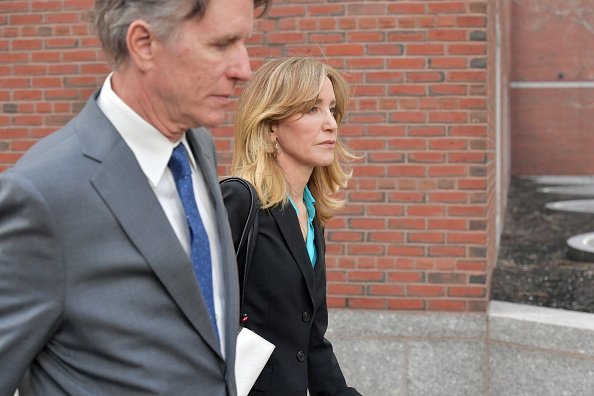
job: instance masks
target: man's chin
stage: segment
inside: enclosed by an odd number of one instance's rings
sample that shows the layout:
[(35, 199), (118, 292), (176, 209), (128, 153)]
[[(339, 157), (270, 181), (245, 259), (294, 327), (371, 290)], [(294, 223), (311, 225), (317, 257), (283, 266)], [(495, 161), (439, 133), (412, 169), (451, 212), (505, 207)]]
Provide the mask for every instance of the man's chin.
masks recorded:
[(225, 113), (217, 114), (219, 112), (214, 112), (204, 117), (200, 117), (197, 121), (197, 127), (215, 128), (219, 126), (224, 125), (223, 124), (225, 120)]

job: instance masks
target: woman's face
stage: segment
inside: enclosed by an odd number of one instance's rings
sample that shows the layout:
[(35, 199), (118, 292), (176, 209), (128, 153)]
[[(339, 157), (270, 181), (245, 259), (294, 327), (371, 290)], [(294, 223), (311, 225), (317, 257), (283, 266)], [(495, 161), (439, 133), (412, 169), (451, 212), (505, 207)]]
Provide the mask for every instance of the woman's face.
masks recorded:
[(329, 166), (334, 159), (334, 152), (337, 136), (337, 124), (335, 116), (336, 99), (330, 79), (326, 77), (314, 106), (306, 112), (293, 115), (273, 126), (272, 130), (273, 136), (277, 140), (278, 154), (277, 159), (280, 166), (286, 173), (312, 171), (315, 166)]

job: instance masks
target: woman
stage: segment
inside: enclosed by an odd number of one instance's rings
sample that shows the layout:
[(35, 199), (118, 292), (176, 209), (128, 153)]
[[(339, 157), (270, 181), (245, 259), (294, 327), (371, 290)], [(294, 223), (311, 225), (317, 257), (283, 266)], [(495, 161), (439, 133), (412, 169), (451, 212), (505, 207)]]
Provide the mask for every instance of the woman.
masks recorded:
[[(269, 62), (258, 69), (241, 96), (236, 120), (235, 143), (232, 173), (249, 181), (255, 187), (260, 203), (258, 233), (242, 300), (243, 325), (273, 343), (276, 348), (249, 395), (305, 396), (308, 388), (311, 395), (360, 395), (356, 390), (347, 386), (331, 345), (324, 337), (328, 320), (326, 289), (324, 226), (343, 202), (334, 197), (338, 189), (345, 186), (351, 175), (341, 164), (358, 158), (337, 139), (338, 127), (346, 111), (349, 93), (346, 81), (336, 70), (320, 62), (306, 58), (288, 58)], [(223, 186), (223, 194), (229, 217), (236, 248), (250, 207), (249, 194), (239, 184), (228, 183)]]

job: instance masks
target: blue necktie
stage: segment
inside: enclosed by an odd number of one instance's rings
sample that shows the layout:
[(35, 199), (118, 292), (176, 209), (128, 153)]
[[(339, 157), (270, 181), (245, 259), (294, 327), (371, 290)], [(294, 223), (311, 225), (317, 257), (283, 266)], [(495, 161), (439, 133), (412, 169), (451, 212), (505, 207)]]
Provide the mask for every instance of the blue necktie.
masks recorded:
[(179, 195), (181, 199), (190, 231), (191, 245), (191, 260), (205, 301), (214, 326), (215, 331), (218, 337), (218, 331), (215, 318), (212, 278), (211, 257), (209, 243), (207, 234), (200, 216), (195, 199), (191, 174), (192, 174), (191, 168), (187, 152), (183, 144), (180, 143), (173, 151), (171, 158), (168, 165), (173, 175)]

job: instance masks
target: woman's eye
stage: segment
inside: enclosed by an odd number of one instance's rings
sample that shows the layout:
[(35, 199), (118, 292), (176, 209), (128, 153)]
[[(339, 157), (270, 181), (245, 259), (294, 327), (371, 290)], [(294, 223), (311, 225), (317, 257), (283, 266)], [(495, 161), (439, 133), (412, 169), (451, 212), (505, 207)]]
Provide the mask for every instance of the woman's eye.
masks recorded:
[(317, 108), (319, 107), (315, 106), (308, 111), (311, 113), (315, 112), (319, 109)]

